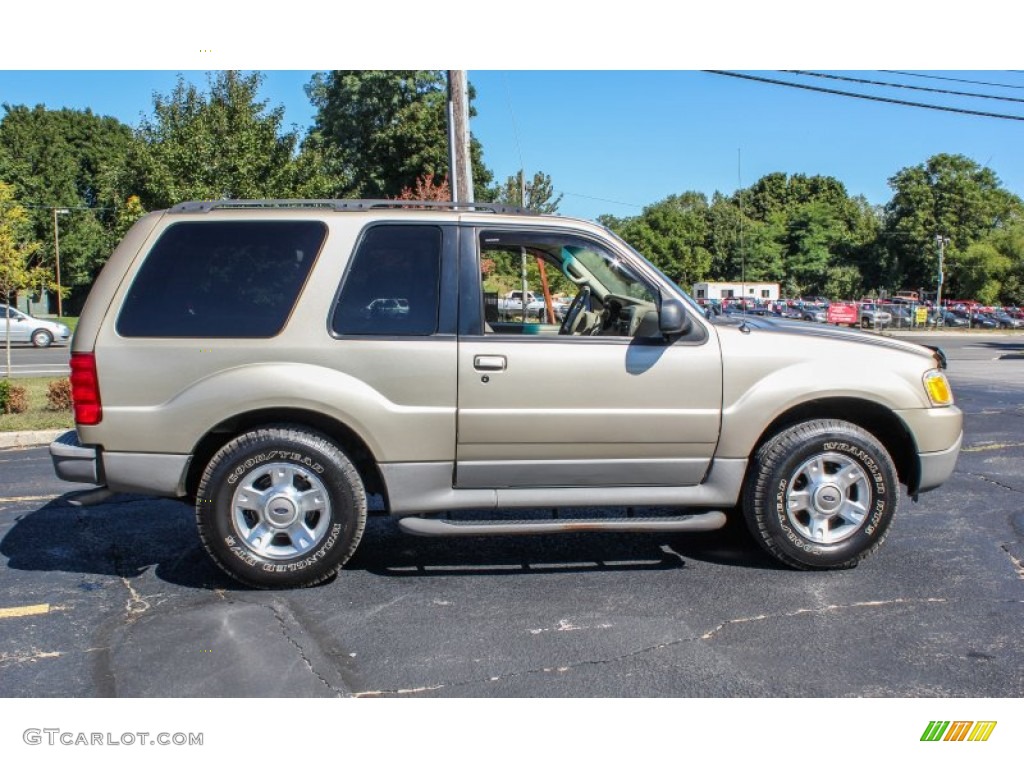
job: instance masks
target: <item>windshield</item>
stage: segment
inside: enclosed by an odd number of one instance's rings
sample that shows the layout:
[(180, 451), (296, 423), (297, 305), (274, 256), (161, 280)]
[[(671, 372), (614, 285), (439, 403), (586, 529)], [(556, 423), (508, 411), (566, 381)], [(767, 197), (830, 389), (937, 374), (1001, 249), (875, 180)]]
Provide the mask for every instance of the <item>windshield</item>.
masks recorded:
[(613, 254), (598, 251), (589, 247), (572, 244), (568, 244), (562, 247), (562, 270), (566, 275), (574, 271), (578, 274), (580, 270), (572, 270), (570, 265), (577, 261), (600, 283), (603, 293), (649, 301), (653, 301), (653, 296), (649, 288), (623, 261)]
[(696, 311), (703, 315), (705, 311), (704, 307), (700, 306), (690, 295), (690, 294), (665, 274), (621, 237), (613, 231), (606, 228), (605, 231), (618, 243), (644, 262), (652, 272), (677, 291), (678, 295), (677, 297), (682, 299)]

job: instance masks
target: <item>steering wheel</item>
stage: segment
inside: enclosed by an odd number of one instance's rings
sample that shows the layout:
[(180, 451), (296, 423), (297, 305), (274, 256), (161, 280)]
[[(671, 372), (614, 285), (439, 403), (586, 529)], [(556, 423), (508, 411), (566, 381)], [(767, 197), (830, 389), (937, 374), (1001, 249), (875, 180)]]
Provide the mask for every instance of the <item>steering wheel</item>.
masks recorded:
[(574, 298), (567, 311), (559, 330), (559, 335), (567, 335), (571, 334), (575, 323), (590, 295), (590, 290), (589, 286), (583, 286), (580, 291)]

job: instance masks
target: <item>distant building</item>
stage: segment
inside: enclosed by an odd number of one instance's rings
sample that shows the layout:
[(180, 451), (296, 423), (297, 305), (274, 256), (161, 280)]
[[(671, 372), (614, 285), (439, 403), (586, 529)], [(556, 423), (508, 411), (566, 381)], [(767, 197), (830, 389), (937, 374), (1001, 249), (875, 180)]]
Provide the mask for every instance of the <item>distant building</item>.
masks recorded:
[(741, 282), (705, 282), (692, 284), (692, 296), (699, 300), (709, 300), (738, 299), (743, 298), (760, 302), (771, 301), (778, 301), (780, 297), (780, 287), (777, 283)]

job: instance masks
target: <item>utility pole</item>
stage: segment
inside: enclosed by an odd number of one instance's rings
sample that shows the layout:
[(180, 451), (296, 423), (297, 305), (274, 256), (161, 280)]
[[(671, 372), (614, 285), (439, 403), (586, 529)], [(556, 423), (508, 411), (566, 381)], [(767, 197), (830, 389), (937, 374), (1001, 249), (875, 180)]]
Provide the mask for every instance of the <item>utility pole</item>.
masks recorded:
[(449, 161), (450, 165), (450, 184), (453, 198), (453, 202), (470, 203), (474, 201), (470, 149), (469, 110), (468, 83), (465, 70), (448, 70)]
[(54, 207), (53, 212), (55, 251), (56, 275), (58, 318), (62, 317), (62, 299), (60, 258), (59, 243), (59, 238), (58, 215), (62, 215), (70, 213), (69, 209)]
[(950, 241), (948, 237), (941, 235), (936, 235), (935, 237), (938, 248), (938, 266), (936, 302), (938, 314), (937, 325), (944, 325), (944, 317), (942, 309), (942, 291), (944, 279), (944, 248), (949, 245)]

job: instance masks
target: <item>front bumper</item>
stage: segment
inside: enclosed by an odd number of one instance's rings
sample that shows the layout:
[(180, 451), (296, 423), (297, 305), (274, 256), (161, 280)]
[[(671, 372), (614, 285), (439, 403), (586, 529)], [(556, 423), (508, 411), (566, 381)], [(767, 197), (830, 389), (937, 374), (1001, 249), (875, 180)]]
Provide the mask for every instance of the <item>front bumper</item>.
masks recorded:
[(943, 484), (953, 473), (961, 446), (962, 434), (957, 437), (955, 444), (947, 450), (929, 453), (918, 454), (919, 466), (919, 480), (916, 493), (925, 492), (936, 488)]
[(61, 479), (69, 482), (88, 483), (107, 487), (110, 491), (138, 493), (175, 498), (185, 496), (185, 478), (191, 455), (174, 454), (107, 452), (96, 446), (83, 446), (80, 442), (76, 431), (72, 430), (61, 435), (50, 444), (50, 453), (56, 475)]
[(915, 443), (918, 464), (916, 476), (912, 475), (907, 481), (908, 492), (912, 495), (937, 488), (953, 474), (963, 437), (963, 414), (957, 406), (952, 406), (913, 409), (895, 412), (903, 421)]

